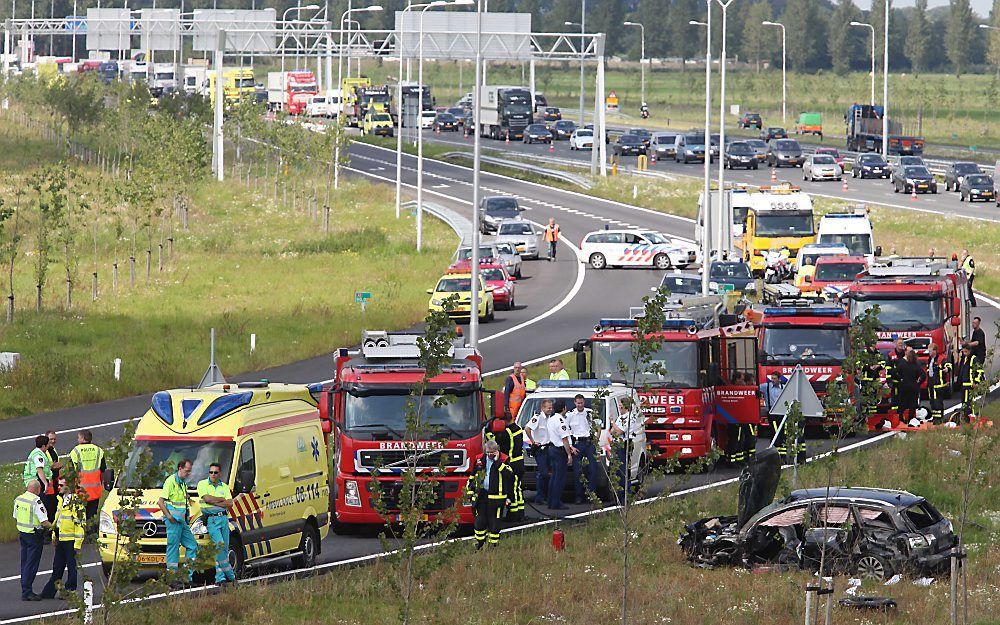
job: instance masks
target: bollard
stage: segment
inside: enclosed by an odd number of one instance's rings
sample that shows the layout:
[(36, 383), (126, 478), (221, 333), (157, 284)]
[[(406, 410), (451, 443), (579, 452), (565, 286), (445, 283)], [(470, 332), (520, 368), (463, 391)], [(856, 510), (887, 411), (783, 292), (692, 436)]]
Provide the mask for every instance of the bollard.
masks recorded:
[(557, 528), (553, 531), (552, 538), (552, 546), (556, 551), (560, 551), (564, 550), (565, 546), (565, 534), (561, 529)]
[(254, 353), (256, 344), (256, 335), (255, 333), (251, 333), (250, 338), (250, 354)]
[(122, 358), (114, 358), (114, 377), (116, 381), (120, 380), (121, 370)]
[(633, 185), (633, 190), (632, 195), (633, 199), (637, 199), (638, 194), (637, 189), (637, 185)]
[(84, 610), (83, 621), (84, 625), (91, 625), (93, 621), (93, 582), (90, 580), (86, 580), (83, 585), (83, 590)]

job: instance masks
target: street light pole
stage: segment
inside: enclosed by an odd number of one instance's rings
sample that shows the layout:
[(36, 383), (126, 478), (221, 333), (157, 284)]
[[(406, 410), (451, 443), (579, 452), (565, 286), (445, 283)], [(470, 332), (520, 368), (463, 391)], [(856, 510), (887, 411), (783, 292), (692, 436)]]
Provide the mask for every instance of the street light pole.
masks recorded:
[(873, 107), (875, 104), (875, 60), (876, 56), (875, 45), (875, 29), (872, 24), (855, 21), (850, 22), (851, 26), (868, 28), (871, 32), (871, 88), (870, 103)]
[[(380, 5), (373, 5), (371, 6), (349, 9), (343, 13), (339, 23), (338, 69), (338, 77), (337, 84), (342, 86), (343, 35), (344, 22), (348, 14), (356, 12), (372, 12), (384, 10)], [(334, 152), (334, 189), (339, 189), (339, 169), (341, 134), (343, 127), (343, 122), (345, 95), (341, 87), (340, 101), (339, 105), (340, 109), (337, 120), (337, 135)]]
[(786, 36), (785, 27), (783, 24), (771, 21), (763, 21), (761, 25), (775, 26), (781, 28), (782, 54), (782, 115), (783, 125), (787, 125), (787, 106), (786, 51)]
[[(302, 10), (320, 10), (320, 5), (312, 4), (304, 6), (297, 4), (296, 6), (287, 8), (282, 15), (282, 29), (281, 52), (280, 58), (281, 60), (281, 68), (282, 74), (285, 70), (285, 43), (287, 38), (284, 32), (286, 28), (286, 22), (288, 13), (292, 11), (296, 11), (296, 19), (297, 21)], [(296, 36), (296, 46), (298, 49), (298, 39)]]
[[(731, 230), (732, 218), (729, 214), (729, 209), (727, 205), (724, 185), (725, 181), (725, 160), (724, 155), (726, 131), (725, 125), (727, 48), (726, 44), (727, 34), (727, 10), (734, 0), (717, 0), (722, 12), (722, 22), (720, 68), (720, 138), (719, 142), (720, 160), (718, 165), (719, 217), (720, 246), (719, 253), (723, 260), (727, 259), (732, 242)], [(710, 155), (710, 137), (706, 137), (706, 150)]]
[(706, 22), (701, 22), (694, 20), (689, 21), (690, 25), (704, 26), (706, 30), (706, 54), (705, 63), (706, 67), (705, 86), (705, 147), (703, 163), (704, 169), (704, 178), (701, 215), (702, 226), (701, 239), (702, 257), (701, 261), (702, 269), (702, 296), (709, 296), (709, 265), (711, 254), (711, 220), (712, 206), (710, 180), (710, 144), (711, 116), (711, 0), (706, 0)]
[[(580, 92), (579, 96), (580, 118), (580, 127), (584, 125), (585, 74), (585, 4), (586, 0), (581, 0), (581, 23), (566, 21), (563, 25), (570, 26), (580, 26), (581, 37), (580, 52)], [(534, 102), (531, 107), (534, 108)]]
[[(480, 185), (481, 159), (481, 90), (484, 77), (481, 40), (483, 4), (489, 0), (482, 0), (476, 4), (476, 32), (475, 79), (473, 91), (473, 140), (474, 144), (473, 169), (472, 239), (471, 244), (472, 284), (478, 286), (480, 271), (479, 267), (480, 223), (479, 205), (482, 192)], [(469, 337), (469, 346), (477, 350), (479, 341), (478, 298), (478, 288), (472, 287), (471, 291)], [(534, 100), (530, 104), (534, 111)]]
[[(397, 134), (395, 207), (397, 220), (401, 213), (401, 175), (402, 169), (401, 164), (402, 154), (404, 106), (402, 93), (403, 73), (403, 24), (406, 12), (410, 11), (415, 8), (423, 8), (430, 3), (421, 3), (419, 4), (409, 4), (401, 11), (400, 28), (397, 34), (397, 47), (399, 54), (399, 63), (397, 85), (397, 100), (399, 104), (399, 126)], [(422, 112), (423, 98), (422, 86), (418, 93), (417, 129), (419, 133)], [(340, 97), (343, 99), (343, 92)]]
[(888, 80), (889, 50), (888, 42), (889, 30), (890, 4), (888, 0), (885, 0), (884, 27), (884, 47), (883, 70), (883, 93), (882, 154), (884, 158), (888, 159)]
[(642, 23), (629, 21), (622, 23), (626, 26), (636, 26), (640, 28), (641, 44), (640, 64), (641, 76), (641, 103), (645, 105), (646, 101), (645, 95), (646, 91), (645, 58), (646, 60), (645, 49), (645, 35), (644, 26)]

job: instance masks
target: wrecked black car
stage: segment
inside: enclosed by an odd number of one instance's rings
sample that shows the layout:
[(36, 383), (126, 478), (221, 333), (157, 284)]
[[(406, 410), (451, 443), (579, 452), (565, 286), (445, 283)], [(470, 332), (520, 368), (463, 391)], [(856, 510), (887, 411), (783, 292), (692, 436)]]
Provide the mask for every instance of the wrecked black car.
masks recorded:
[(774, 565), (816, 571), (825, 550), (828, 573), (853, 575), (884, 582), (899, 572), (931, 575), (948, 571), (950, 551), (958, 544), (951, 522), (944, 518), (935, 507), (923, 498), (904, 491), (853, 487), (820, 488), (797, 490), (777, 502), (764, 506), (763, 501), (773, 498), (780, 466), (777, 460), (767, 457), (765, 451), (741, 478), (739, 515), (704, 518), (687, 526), (678, 543), (694, 565), (709, 567), (728, 565), (753, 567)]

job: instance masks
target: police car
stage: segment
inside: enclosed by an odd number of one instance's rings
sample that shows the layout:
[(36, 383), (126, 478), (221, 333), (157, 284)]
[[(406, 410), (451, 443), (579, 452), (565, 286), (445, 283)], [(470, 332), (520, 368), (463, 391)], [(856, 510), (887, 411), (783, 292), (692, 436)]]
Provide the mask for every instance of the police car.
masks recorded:
[(684, 268), (697, 261), (698, 253), (694, 245), (675, 239), (670, 239), (659, 233), (653, 231), (631, 230), (608, 230), (593, 231), (584, 237), (581, 246), (582, 257), (595, 269), (603, 269), (609, 267), (649, 267), (664, 270), (674, 267)]
[[(607, 502), (612, 499), (611, 485), (617, 479), (614, 475), (609, 482), (609, 464), (607, 452), (611, 447), (610, 424), (616, 422), (622, 414), (626, 414), (627, 399), (631, 397), (631, 405), (638, 407), (638, 398), (634, 390), (607, 380), (592, 379), (588, 380), (573, 379), (569, 380), (540, 380), (535, 391), (528, 394), (517, 415), (517, 422), (523, 429), (533, 416), (541, 411), (542, 400), (564, 400), (569, 411), (573, 409), (576, 394), (584, 395), (587, 411), (593, 411), (595, 397), (602, 388), (606, 391), (601, 408), (602, 423), (596, 457), (601, 467), (598, 473), (597, 495)], [(637, 430), (631, 461), (631, 486), (638, 488), (642, 483), (649, 468), (644, 421), (636, 408)], [(535, 459), (528, 453), (529, 443), (525, 435), (525, 468), (524, 489), (536, 491), (536, 477), (537, 465)], [(569, 471), (566, 483), (566, 491), (572, 492), (575, 486)]]

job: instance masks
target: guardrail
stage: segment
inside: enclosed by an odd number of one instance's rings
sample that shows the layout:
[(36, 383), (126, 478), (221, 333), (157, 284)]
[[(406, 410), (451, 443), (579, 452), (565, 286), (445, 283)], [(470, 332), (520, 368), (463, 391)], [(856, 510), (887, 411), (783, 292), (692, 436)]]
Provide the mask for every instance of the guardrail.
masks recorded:
[[(573, 184), (587, 190), (591, 189), (593, 185), (586, 177), (567, 172), (555, 171), (535, 166), (521, 162), (517, 162), (499, 158), (481, 155), (480, 158), (482, 162), (499, 166), (516, 168), (522, 170), (528, 171), (535, 174), (559, 180)], [(460, 158), (473, 159), (473, 154), (469, 152), (458, 151), (443, 153), (441, 157), (452, 158)]]
[[(453, 229), (459, 238), (459, 243), (455, 250), (472, 241), (473, 226), (471, 222), (465, 217), (453, 210), (436, 203), (424, 201), (423, 203), (424, 211), (436, 217)], [(401, 207), (410, 210), (416, 210), (417, 205), (417, 201), (409, 201), (401, 204)]]

